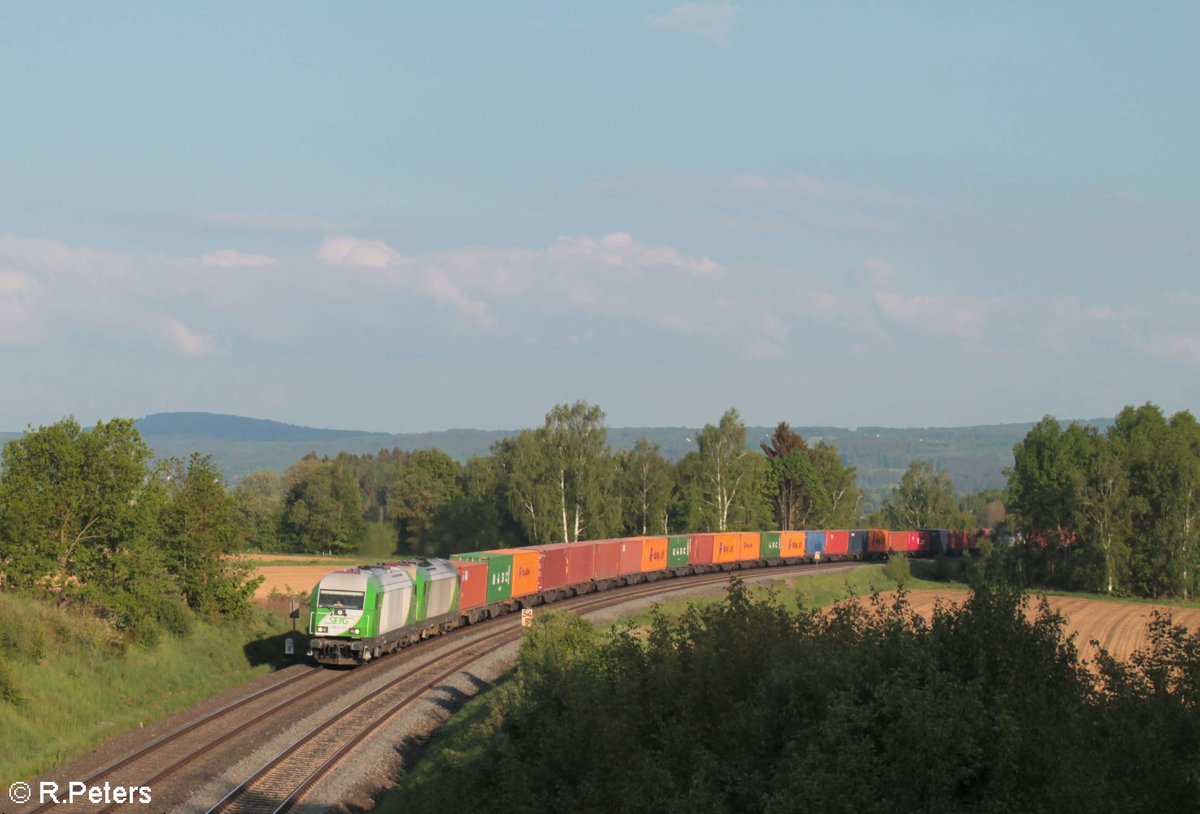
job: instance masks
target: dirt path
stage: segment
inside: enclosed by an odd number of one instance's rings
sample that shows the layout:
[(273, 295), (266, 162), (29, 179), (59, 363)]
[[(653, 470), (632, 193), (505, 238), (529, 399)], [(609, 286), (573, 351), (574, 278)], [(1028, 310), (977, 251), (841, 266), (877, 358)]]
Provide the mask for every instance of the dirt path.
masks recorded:
[[(1076, 634), (1076, 645), (1082, 658), (1091, 660), (1096, 653), (1090, 642), (1094, 639), (1112, 655), (1126, 660), (1134, 650), (1147, 644), (1146, 626), (1154, 609), (1170, 611), (1176, 623), (1185, 625), (1193, 631), (1200, 630), (1200, 608), (1178, 607), (1109, 601), (1083, 598), (1047, 597), (1051, 608), (1067, 617), (1067, 632)], [(909, 593), (912, 609), (926, 618), (930, 618), (935, 602), (940, 599), (945, 602), (957, 604), (965, 600), (967, 593), (960, 591), (919, 590)]]

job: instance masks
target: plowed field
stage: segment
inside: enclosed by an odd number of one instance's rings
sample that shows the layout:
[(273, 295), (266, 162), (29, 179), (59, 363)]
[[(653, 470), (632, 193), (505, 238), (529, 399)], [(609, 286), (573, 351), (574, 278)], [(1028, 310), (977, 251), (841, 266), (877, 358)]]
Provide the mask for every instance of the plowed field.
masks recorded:
[[(1076, 645), (1082, 658), (1091, 659), (1096, 652), (1090, 643), (1095, 638), (1111, 655), (1126, 660), (1134, 650), (1147, 645), (1146, 626), (1153, 609), (1170, 611), (1176, 624), (1183, 624), (1193, 631), (1200, 630), (1200, 608), (1176, 607), (1069, 597), (1053, 597), (1047, 597), (1051, 608), (1066, 617), (1068, 632), (1076, 634)], [(910, 592), (909, 597), (913, 610), (928, 619), (937, 600), (958, 604), (968, 597), (964, 591), (943, 591), (921, 590)]]

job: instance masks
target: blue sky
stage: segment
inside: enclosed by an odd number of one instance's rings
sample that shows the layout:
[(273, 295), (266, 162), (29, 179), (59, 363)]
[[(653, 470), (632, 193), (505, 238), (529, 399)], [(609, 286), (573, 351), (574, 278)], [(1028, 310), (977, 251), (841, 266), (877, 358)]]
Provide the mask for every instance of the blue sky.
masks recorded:
[(537, 424), (552, 404), (583, 398), (602, 405), (612, 426), (703, 424), (733, 404), (751, 424), (951, 425), (1113, 415), (1123, 404), (1154, 401), (1168, 410), (1196, 409), (1200, 388), (1200, 104), (1200, 6), (1194, 3), (1122, 4), (788, 3), (182, 4), (11, 3), (0, 10), (0, 146), (0, 429), (14, 430), (74, 414), (83, 421), (172, 410), (212, 410), (317, 425), (399, 432), (462, 427), (507, 428)]

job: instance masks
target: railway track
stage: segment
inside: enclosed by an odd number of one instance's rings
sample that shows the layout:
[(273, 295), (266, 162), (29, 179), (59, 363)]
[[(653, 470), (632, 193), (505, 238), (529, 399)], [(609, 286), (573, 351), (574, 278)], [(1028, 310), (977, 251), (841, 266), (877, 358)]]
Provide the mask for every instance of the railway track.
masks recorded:
[[(521, 638), (519, 616), (511, 615), (471, 625), (347, 672), (315, 668), (290, 677), (223, 706), (167, 734), (85, 778), (89, 787), (103, 783), (154, 787), (166, 778), (181, 777), (251, 736), (279, 730), (302, 719), (319, 719), (256, 771), (226, 794), (209, 812), (285, 812), (374, 732), (447, 679)], [(727, 583), (730, 577), (784, 576), (813, 569), (812, 564), (731, 572), (721, 572), (644, 583), (556, 602), (550, 607), (589, 613), (649, 596), (664, 595)], [(27, 814), (46, 811), (117, 811), (122, 805), (49, 805), (27, 809)], [(402, 673), (388, 679), (387, 674), (402, 669)], [(377, 688), (367, 689), (372, 683), (383, 680)]]

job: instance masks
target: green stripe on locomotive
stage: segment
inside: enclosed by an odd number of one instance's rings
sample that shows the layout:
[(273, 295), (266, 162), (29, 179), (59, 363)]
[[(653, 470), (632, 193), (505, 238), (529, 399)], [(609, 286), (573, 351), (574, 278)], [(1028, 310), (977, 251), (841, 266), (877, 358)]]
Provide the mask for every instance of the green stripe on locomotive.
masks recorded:
[(378, 612), (380, 596), (380, 586), (378, 578), (364, 574), (340, 572), (322, 579), (313, 589), (310, 596), (310, 616), (309, 635), (357, 639), (378, 636)]
[(778, 532), (762, 532), (760, 538), (760, 558), (765, 559), (771, 559), (780, 557), (781, 549), (781, 534)]
[(685, 566), (689, 565), (690, 536), (684, 535), (677, 535), (668, 537), (667, 562), (667, 568), (673, 568)]
[(512, 580), (513, 558), (511, 554), (500, 554), (489, 552), (470, 552), (452, 555), (451, 559), (464, 561), (483, 562), (488, 564), (488, 581), (486, 599), (487, 603), (499, 602), (512, 597)]

